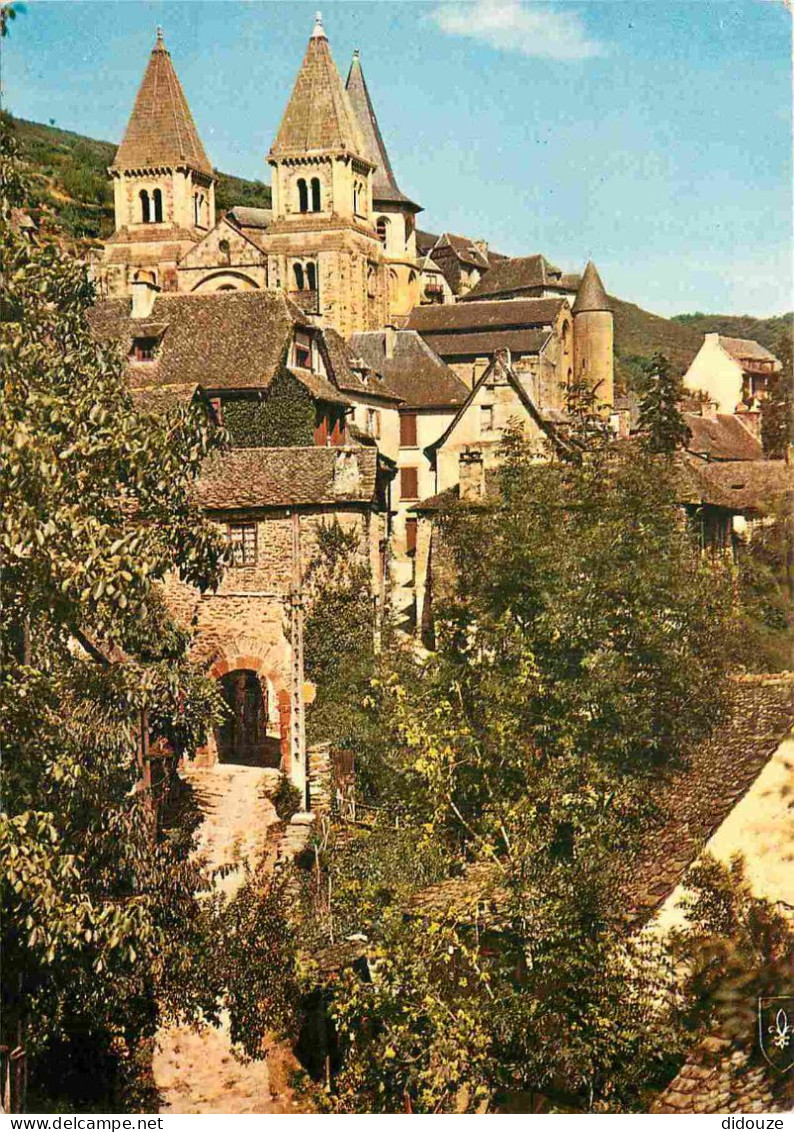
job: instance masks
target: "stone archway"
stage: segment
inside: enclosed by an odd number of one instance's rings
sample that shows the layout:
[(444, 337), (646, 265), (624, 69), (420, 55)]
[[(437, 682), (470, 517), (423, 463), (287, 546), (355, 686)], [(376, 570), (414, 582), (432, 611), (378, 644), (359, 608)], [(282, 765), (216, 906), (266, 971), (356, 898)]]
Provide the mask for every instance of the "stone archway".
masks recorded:
[(202, 277), (192, 288), (192, 293), (203, 293), (234, 290), (250, 291), (260, 289), (259, 284), (250, 276), (243, 272), (232, 270), (222, 270)]
[(261, 659), (253, 655), (227, 655), (217, 658), (209, 669), (209, 676), (217, 681), (228, 710), (227, 718), (222, 725), (216, 728), (199, 760), (205, 765), (222, 762), (285, 768), (285, 754), (288, 762), (288, 719), (285, 714), (288, 709), (289, 696), (278, 673), (270, 671)]
[(270, 725), (270, 696), (266, 678), (261, 678), (251, 669), (239, 668), (222, 675), (218, 681), (221, 693), (226, 706), (226, 717), (216, 730), (215, 736), (219, 762), (242, 765), (279, 767), (281, 758), (281, 744), (280, 735), (272, 735)]

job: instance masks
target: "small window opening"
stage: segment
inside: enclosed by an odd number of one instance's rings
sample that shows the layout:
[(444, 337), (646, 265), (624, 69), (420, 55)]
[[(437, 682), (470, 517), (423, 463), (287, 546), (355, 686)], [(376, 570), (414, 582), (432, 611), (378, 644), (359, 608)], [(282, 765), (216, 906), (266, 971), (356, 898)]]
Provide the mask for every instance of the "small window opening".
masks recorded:
[(304, 332), (296, 331), (294, 343), (294, 363), (296, 367), (309, 370), (313, 370), (312, 359), (312, 343), (311, 336)]
[(304, 272), (302, 264), (296, 262), (293, 266), (293, 271), (296, 285), (296, 289), (301, 291), (304, 290)]
[(317, 212), (321, 211), (321, 188), (319, 178), (314, 177), (311, 181), (312, 207), (312, 212)]
[(163, 219), (163, 214), (162, 191), (159, 189), (155, 189), (152, 194), (154, 211), (154, 223), (162, 223)]
[(302, 178), (297, 181), (299, 211), (302, 213), (308, 212), (308, 194), (306, 180)]
[(154, 360), (156, 355), (158, 340), (153, 337), (140, 337), (133, 340), (132, 356), (135, 361), (141, 362)]
[(385, 217), (380, 217), (377, 222), (376, 227), (377, 234), (380, 241), (385, 248), (387, 241), (388, 222)]
[(139, 196), (141, 207), (141, 219), (143, 223), (150, 223), (150, 200), (148, 192), (145, 190), (141, 190)]
[(236, 566), (248, 566), (255, 565), (257, 561), (257, 527), (255, 523), (229, 524), (228, 531), (233, 563)]
[(317, 269), (315, 263), (309, 262), (306, 266), (306, 278), (308, 291), (317, 291)]

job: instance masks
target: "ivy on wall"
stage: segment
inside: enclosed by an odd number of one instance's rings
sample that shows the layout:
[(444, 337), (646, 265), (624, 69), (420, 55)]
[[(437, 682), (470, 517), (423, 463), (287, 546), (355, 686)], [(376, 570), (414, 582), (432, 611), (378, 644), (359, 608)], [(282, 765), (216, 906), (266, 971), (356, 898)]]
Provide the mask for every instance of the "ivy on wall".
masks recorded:
[(310, 394), (286, 368), (282, 368), (263, 395), (227, 397), (223, 399), (223, 423), (230, 435), (233, 447), (287, 447), (310, 446), (314, 443), (315, 403)]

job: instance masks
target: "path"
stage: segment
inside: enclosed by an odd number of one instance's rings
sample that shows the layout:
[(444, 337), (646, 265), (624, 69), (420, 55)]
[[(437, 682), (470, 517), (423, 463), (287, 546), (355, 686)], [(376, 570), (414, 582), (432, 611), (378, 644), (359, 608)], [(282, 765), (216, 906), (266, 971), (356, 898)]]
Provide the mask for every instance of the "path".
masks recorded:
[[(160, 1113), (220, 1113), (225, 1114), (294, 1112), (289, 1096), (274, 1097), (267, 1059), (243, 1064), (236, 1060), (231, 1049), (228, 1019), (224, 1014), (220, 1027), (208, 1027), (199, 1031), (183, 1027), (167, 1027), (158, 1034), (153, 1066), (155, 1080), (162, 1099)], [(231, 898), (244, 880), (243, 860), (253, 863), (264, 844), (267, 829), (278, 820), (272, 805), (262, 794), (273, 791), (279, 778), (276, 770), (219, 763), (212, 768), (190, 768), (182, 775), (192, 787), (203, 818), (197, 834), (197, 851), (205, 856), (211, 869), (236, 862), (241, 863), (224, 877), (216, 879), (216, 888)]]

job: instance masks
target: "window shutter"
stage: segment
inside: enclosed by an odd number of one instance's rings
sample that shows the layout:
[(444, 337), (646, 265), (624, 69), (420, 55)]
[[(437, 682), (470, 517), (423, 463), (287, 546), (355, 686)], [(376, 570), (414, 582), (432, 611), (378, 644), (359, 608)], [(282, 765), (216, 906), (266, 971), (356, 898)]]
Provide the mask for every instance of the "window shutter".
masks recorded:
[(417, 418), (416, 413), (402, 413), (400, 416), (400, 445), (404, 447), (417, 447)]
[(415, 467), (405, 467), (400, 469), (400, 486), (402, 499), (418, 499), (418, 469)]

